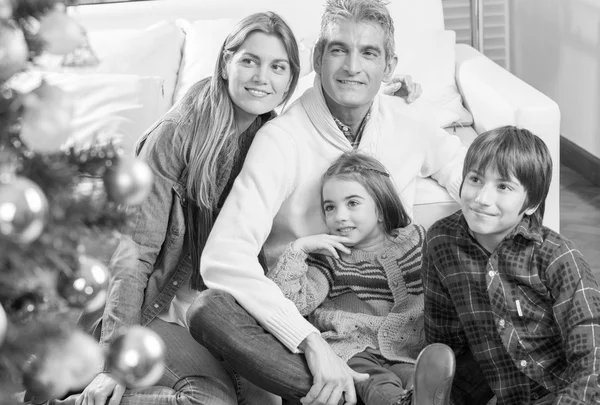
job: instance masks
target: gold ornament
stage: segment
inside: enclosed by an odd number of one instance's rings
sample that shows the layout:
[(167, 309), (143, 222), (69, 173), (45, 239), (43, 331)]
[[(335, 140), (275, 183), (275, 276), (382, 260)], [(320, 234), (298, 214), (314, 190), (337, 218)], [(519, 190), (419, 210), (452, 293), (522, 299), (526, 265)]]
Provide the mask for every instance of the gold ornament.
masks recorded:
[(141, 203), (146, 197), (152, 188), (153, 180), (153, 173), (147, 164), (139, 159), (127, 158), (120, 158), (117, 163), (107, 169), (103, 177), (106, 191), (109, 199), (120, 204), (136, 205)]
[(37, 239), (41, 234), (46, 224), (48, 213), (48, 202), (43, 192), (37, 184), (27, 178), (6, 173), (0, 173), (0, 235), (10, 240), (25, 244), (30, 243)]
[(126, 333), (120, 336), (110, 345), (106, 359), (106, 367), (110, 374), (122, 384), (129, 388), (139, 388), (153, 385), (162, 377), (164, 370), (164, 344), (161, 338), (154, 332), (148, 328), (137, 325), (131, 327)]
[(40, 346), (23, 367), (23, 382), (30, 395), (33, 396), (31, 403), (37, 403), (51, 399), (62, 398), (69, 392), (84, 388), (102, 369), (103, 357), (103, 350), (92, 337), (78, 330), (74, 330), (69, 336), (51, 340)]
[(25, 109), (22, 116), (20, 137), (28, 148), (39, 153), (48, 153), (57, 152), (67, 140), (71, 134), (71, 123), (74, 111), (73, 101), (64, 91), (43, 81), (38, 88), (24, 95), (22, 99)]
[(27, 63), (29, 50), (23, 33), (16, 23), (4, 19), (0, 19), (0, 83), (5, 81), (24, 69)]
[(37, 34), (45, 43), (45, 50), (50, 53), (60, 55), (64, 55), (68, 54), (77, 48), (85, 44), (85, 31), (81, 25), (72, 18), (68, 16), (62, 7), (57, 7), (43, 15), (39, 20), (39, 30)]
[(70, 306), (83, 309), (87, 312), (93, 312), (103, 307), (106, 300), (108, 286), (110, 278), (110, 273), (104, 264), (98, 260), (82, 254), (79, 258), (79, 268), (71, 274), (60, 273), (57, 289), (60, 295), (68, 302)]

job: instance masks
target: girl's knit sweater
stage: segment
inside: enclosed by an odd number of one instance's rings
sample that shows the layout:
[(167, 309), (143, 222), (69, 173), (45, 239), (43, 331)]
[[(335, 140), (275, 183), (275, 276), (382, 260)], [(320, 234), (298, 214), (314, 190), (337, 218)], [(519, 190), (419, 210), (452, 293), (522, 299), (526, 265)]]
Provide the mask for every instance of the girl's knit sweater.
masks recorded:
[(368, 348), (379, 349), (386, 359), (413, 363), (424, 346), (423, 317), (423, 293), (421, 275), (422, 247), (425, 229), (417, 224), (398, 229), (392, 245), (377, 254), (354, 250), (349, 254), (340, 253), (340, 259), (320, 254), (307, 254), (292, 249), (290, 243), (276, 266), (267, 276), (277, 283), (287, 298), (294, 302), (302, 315), (307, 316), (310, 322), (322, 332), (322, 336), (331, 346), (336, 354), (346, 361), (356, 354)]

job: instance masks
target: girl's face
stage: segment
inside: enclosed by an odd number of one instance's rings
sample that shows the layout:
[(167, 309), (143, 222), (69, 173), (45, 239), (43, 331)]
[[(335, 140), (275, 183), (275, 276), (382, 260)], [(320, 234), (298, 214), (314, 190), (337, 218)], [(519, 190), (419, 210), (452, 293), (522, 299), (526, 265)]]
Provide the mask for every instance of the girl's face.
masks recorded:
[(234, 105), (236, 116), (242, 119), (246, 116), (252, 117), (269, 112), (282, 103), (290, 85), (291, 77), (291, 69), (287, 53), (283, 43), (278, 37), (258, 31), (249, 35), (240, 47), (227, 62), (223, 77), (227, 81), (229, 94)]
[(344, 245), (365, 251), (377, 251), (387, 239), (373, 198), (361, 184), (355, 181), (330, 178), (324, 183), (322, 191), (323, 207), (326, 224), (331, 234), (347, 237), (348, 241)]

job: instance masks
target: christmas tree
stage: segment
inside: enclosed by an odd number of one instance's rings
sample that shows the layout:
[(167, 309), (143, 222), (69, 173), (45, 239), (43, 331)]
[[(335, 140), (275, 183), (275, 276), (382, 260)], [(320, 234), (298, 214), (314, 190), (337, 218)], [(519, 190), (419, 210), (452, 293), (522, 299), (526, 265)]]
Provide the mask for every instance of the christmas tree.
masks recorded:
[[(141, 327), (131, 328), (106, 351), (90, 336), (78, 328), (77, 321), (81, 315), (102, 311), (109, 286), (110, 276), (107, 264), (120, 232), (127, 229), (131, 206), (141, 202), (151, 187), (153, 174), (145, 163), (123, 156), (118, 146), (112, 143), (97, 143), (83, 147), (69, 146), (70, 125), (74, 100), (58, 88), (41, 81), (27, 91), (15, 89), (14, 83), (32, 67), (41, 54), (50, 53), (62, 56), (64, 65), (89, 64), (97, 62), (87, 40), (85, 30), (67, 14), (65, 1), (55, 0), (0, 0), (0, 404), (22, 403), (24, 391), (37, 403), (81, 389), (105, 366), (125, 385), (134, 386), (154, 383), (162, 367), (159, 337)], [(135, 351), (141, 361), (132, 363), (124, 361), (128, 352)]]

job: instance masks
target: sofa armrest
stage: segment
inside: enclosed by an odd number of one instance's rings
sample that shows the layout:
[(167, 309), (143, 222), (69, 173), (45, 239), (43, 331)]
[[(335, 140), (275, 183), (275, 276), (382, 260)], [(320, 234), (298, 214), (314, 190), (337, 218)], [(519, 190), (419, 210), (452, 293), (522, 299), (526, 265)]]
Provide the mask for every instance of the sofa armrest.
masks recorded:
[(553, 178), (546, 204), (544, 224), (559, 232), (560, 218), (559, 213), (560, 113), (558, 105), (548, 97), (512, 74), (470, 46), (463, 44), (456, 44), (456, 82), (465, 104), (473, 116), (475, 129), (478, 134), (500, 126), (509, 125), (526, 128), (543, 139), (549, 149), (553, 162)]

